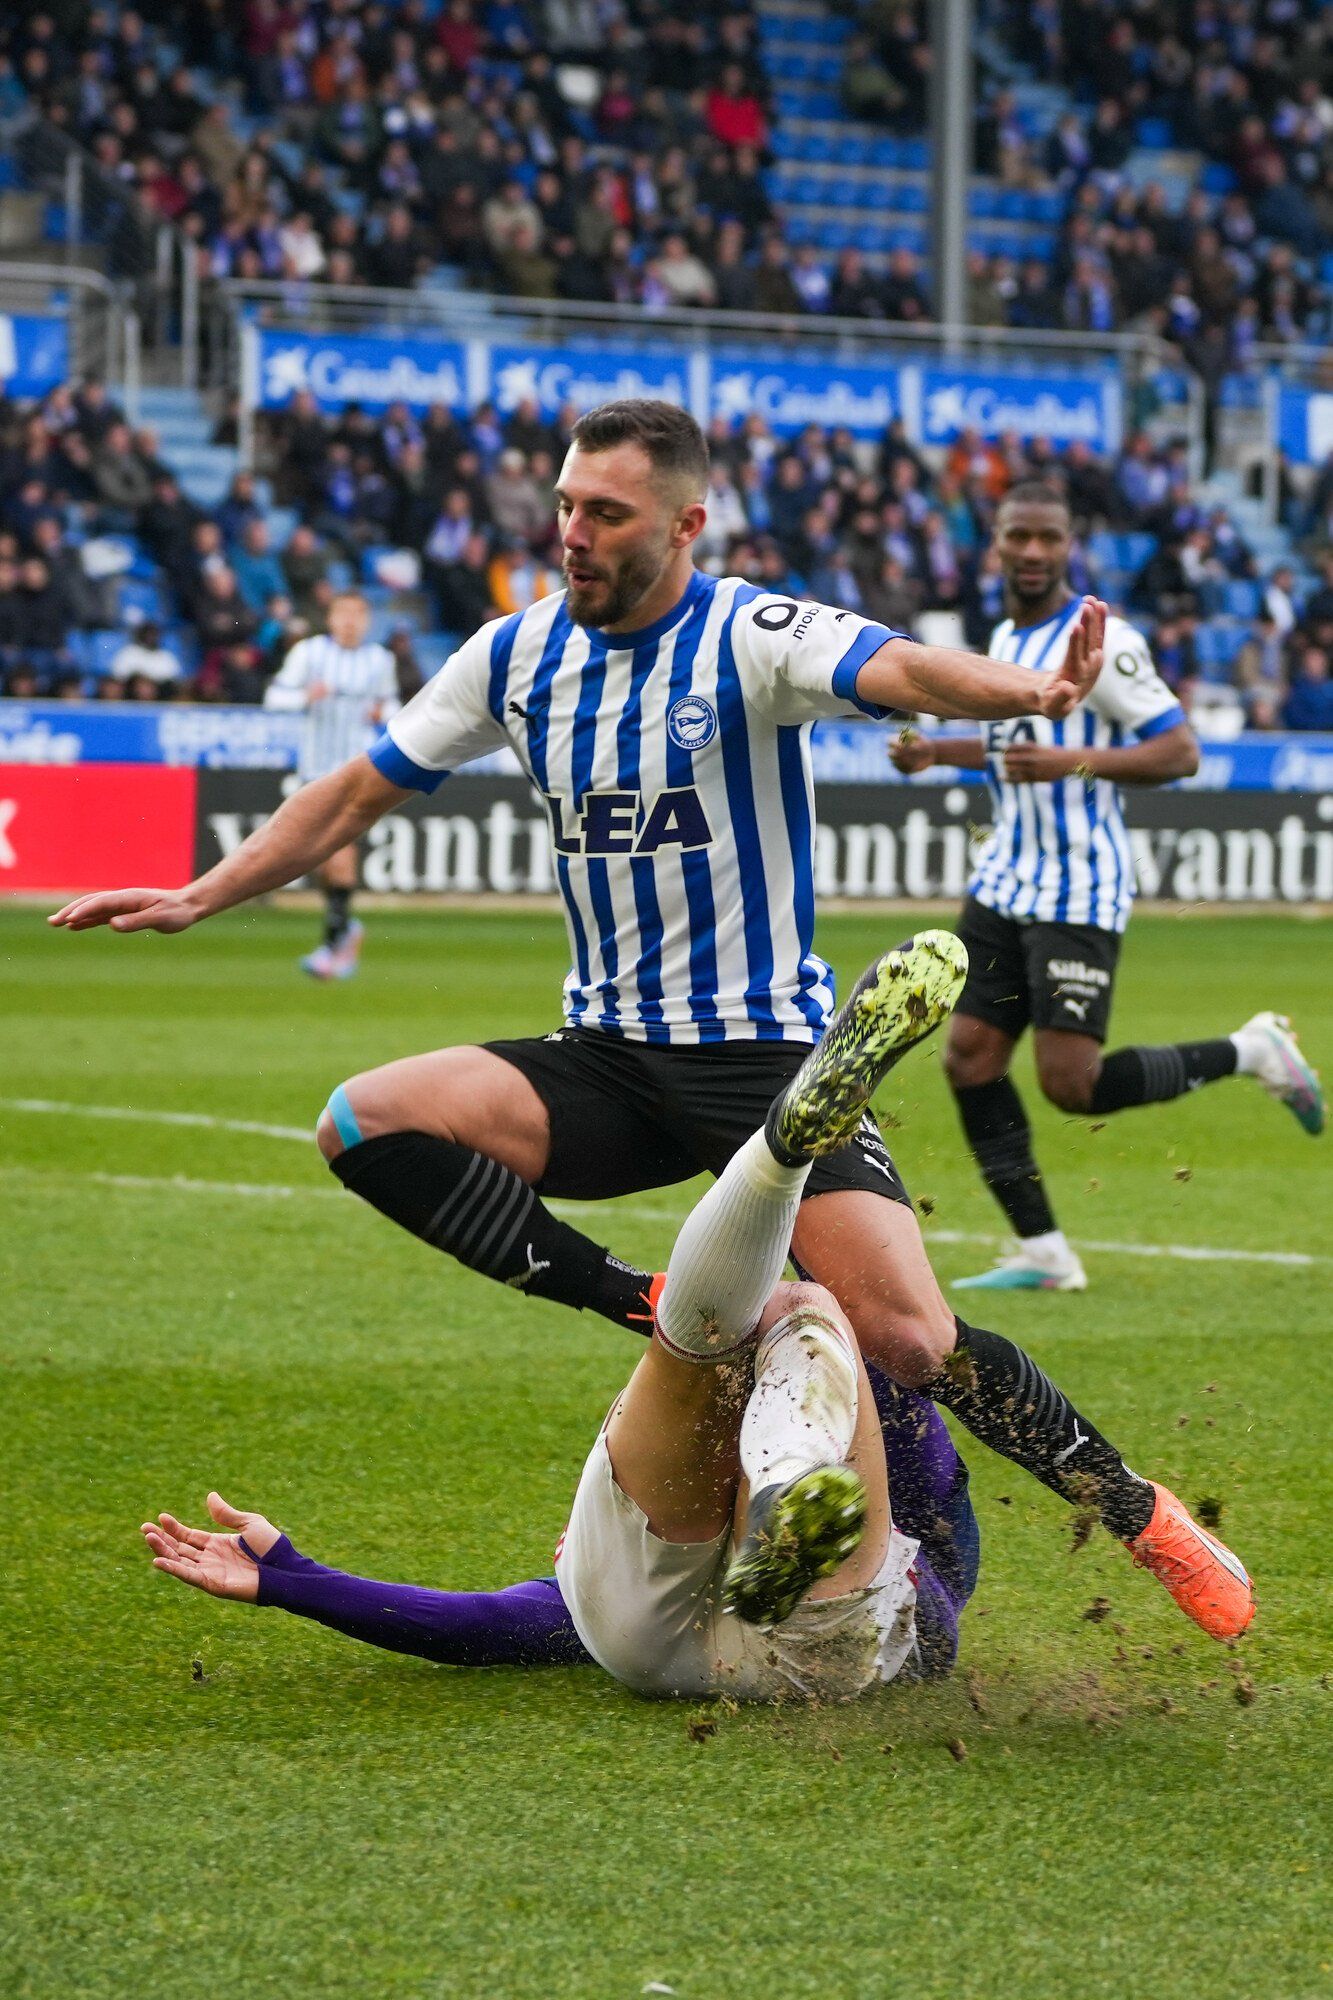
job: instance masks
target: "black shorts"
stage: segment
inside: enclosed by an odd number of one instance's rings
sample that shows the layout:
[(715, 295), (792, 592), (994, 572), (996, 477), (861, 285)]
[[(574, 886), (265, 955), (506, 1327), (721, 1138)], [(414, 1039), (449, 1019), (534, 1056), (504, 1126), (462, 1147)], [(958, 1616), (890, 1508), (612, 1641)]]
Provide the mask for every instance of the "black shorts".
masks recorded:
[[(550, 1160), (536, 1191), (555, 1198), (599, 1200), (678, 1183), (704, 1170), (718, 1175), (741, 1145), (763, 1125), (768, 1108), (808, 1053), (808, 1044), (756, 1041), (701, 1045), (661, 1046), (609, 1036), (594, 1029), (566, 1029), (538, 1038), (490, 1042), (483, 1045), (524, 1073), (548, 1108), (551, 1132)], [(910, 1205), (910, 1199), (870, 1113), (856, 1137), (834, 1153), (816, 1161), (806, 1186), (806, 1198), (834, 1190), (861, 1189)]]
[(1083, 1034), (1103, 1043), (1107, 1034), (1116, 966), (1121, 942), (1118, 934), (1091, 926), (1008, 918), (969, 896), (956, 929), (969, 953), (969, 973), (955, 1012), (983, 1020), (1016, 1040), (1029, 1025)]

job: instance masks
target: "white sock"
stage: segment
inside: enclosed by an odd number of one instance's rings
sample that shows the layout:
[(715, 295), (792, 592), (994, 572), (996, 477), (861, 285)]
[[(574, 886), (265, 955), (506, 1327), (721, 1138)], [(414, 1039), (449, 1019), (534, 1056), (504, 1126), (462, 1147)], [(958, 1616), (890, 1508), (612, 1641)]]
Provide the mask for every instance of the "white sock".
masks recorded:
[(683, 1222), (671, 1255), (657, 1314), (658, 1331), (668, 1348), (683, 1358), (714, 1362), (746, 1345), (783, 1270), (809, 1164), (790, 1169), (774, 1160), (762, 1132), (754, 1133)]
[(754, 1388), (743, 1418), (740, 1439), (740, 1460), (752, 1491), (790, 1480), (818, 1466), (844, 1463), (851, 1447), (857, 1418), (858, 1376), (854, 1352), (845, 1333), (821, 1312), (799, 1307), (766, 1332), (756, 1352)]
[(1236, 1075), (1252, 1075), (1258, 1072), (1264, 1047), (1259, 1037), (1242, 1030), (1231, 1033), (1229, 1037), (1237, 1052)]
[(1063, 1232), (1058, 1229), (1028, 1238), (1020, 1238), (1022, 1251), (1042, 1263), (1071, 1263), (1075, 1261), (1074, 1253)]

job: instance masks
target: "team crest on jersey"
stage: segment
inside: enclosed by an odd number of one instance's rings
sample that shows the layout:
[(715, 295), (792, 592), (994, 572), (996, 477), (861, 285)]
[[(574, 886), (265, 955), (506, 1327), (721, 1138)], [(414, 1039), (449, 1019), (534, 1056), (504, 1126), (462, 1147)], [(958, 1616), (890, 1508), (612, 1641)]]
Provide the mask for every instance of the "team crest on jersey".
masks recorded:
[(669, 709), (666, 720), (667, 732), (672, 742), (682, 749), (693, 751), (702, 748), (711, 741), (717, 730), (717, 715), (711, 704), (702, 696), (692, 693), (678, 699)]

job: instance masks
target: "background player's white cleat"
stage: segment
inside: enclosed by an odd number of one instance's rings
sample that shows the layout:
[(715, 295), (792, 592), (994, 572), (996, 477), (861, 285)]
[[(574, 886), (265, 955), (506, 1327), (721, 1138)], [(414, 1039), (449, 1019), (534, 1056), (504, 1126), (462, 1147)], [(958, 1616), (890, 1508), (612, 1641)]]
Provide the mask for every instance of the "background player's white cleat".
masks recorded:
[(330, 947), (330, 977), (342, 980), (351, 978), (358, 968), (364, 933), (363, 926), (359, 920), (352, 919), (336, 945)]
[(1255, 1014), (1232, 1038), (1237, 1047), (1240, 1073), (1254, 1075), (1266, 1092), (1288, 1106), (1305, 1131), (1316, 1137), (1323, 1131), (1325, 1120), (1324, 1098), (1319, 1076), (1303, 1055), (1287, 1018), (1270, 1010)]
[(1033, 1290), (1082, 1291), (1087, 1288), (1087, 1277), (1080, 1260), (1067, 1244), (1048, 1248), (1035, 1242), (1021, 1243), (1016, 1251), (1003, 1257), (987, 1272), (954, 1280), (951, 1288), (969, 1290)]
[(322, 944), (300, 960), (301, 969), (311, 977), (324, 981), (334, 978), (332, 950), (327, 944)]

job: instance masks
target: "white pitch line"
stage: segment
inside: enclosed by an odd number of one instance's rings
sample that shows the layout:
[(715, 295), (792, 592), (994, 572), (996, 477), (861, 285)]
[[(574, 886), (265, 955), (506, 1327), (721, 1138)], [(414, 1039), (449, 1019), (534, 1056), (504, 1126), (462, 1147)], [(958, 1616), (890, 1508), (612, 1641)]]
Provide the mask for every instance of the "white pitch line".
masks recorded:
[(295, 1127), (191, 1113), (62, 1102), (33, 1098), (0, 1098), (0, 1109), (33, 1114), (47, 1114), (226, 1131), (313, 1144), (313, 1127)]
[[(68, 1103), (50, 1100), (0, 1098), (0, 1110), (194, 1127), (312, 1143), (312, 1133), (308, 1129), (197, 1114)], [(1303, 1268), (1333, 1262), (1329, 1257), (1303, 1252), (1251, 1250), (1228, 1246), (1135, 1243), (1077, 1238), (1078, 1247), (1096, 1253), (1142, 1258), (1205, 1262), (1255, 1263), (1288, 1268)], [(38, 1170), (0, 1168), (0, 1172), (20, 1172), (32, 1178), (70, 1178), (126, 1188), (245, 1196), (338, 1198), (340, 1190), (264, 1183), (216, 1182), (183, 1177), (151, 1177), (98, 1173), (40, 1174)], [(934, 1229), (923, 1232), (926, 1242), (954, 1245), (974, 1244), (998, 1249), (1002, 1240), (988, 1233)], [(615, 1213), (633, 1220), (663, 1221), (678, 1216), (678, 1211), (664, 1206), (620, 1204)], [(551, 1208), (575, 1215), (605, 1208), (605, 1203), (552, 1200)]]

